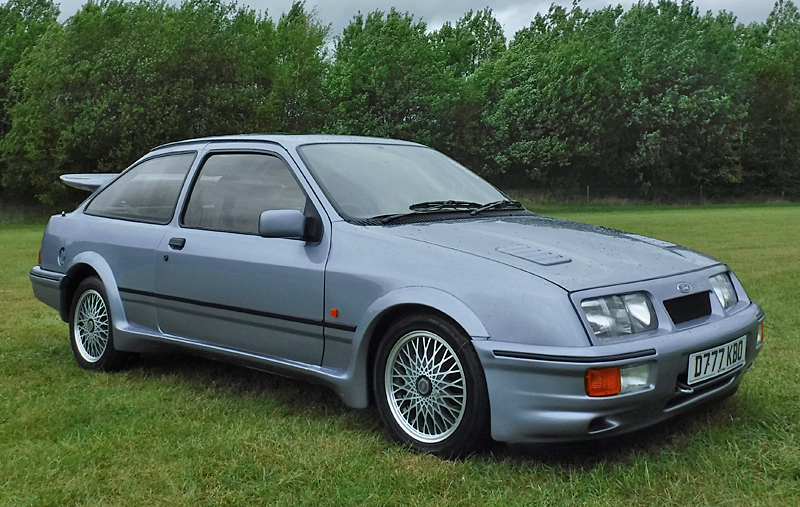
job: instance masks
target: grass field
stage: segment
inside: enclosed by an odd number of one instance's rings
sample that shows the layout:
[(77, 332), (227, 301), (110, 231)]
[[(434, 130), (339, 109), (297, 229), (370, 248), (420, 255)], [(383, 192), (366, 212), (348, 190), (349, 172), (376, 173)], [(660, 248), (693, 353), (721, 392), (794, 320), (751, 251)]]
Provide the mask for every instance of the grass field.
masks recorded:
[(738, 393), (727, 401), (635, 435), (586, 445), (510, 449), (502, 445), (465, 461), (449, 462), (411, 452), (390, 442), (375, 410), (349, 410), (327, 389), (237, 367), (176, 354), (143, 358), (117, 375), (82, 372), (72, 358), (67, 328), (54, 311), (33, 299), (27, 275), (35, 260), (44, 224), (0, 224), (0, 505), (548, 505), (650, 506), (655, 505), (738, 505), (797, 506), (800, 500), (800, 206), (741, 207), (635, 208), (596, 212), (556, 211), (559, 216), (657, 237), (701, 250), (727, 262), (767, 313), (765, 347), (754, 369), (747, 374)]

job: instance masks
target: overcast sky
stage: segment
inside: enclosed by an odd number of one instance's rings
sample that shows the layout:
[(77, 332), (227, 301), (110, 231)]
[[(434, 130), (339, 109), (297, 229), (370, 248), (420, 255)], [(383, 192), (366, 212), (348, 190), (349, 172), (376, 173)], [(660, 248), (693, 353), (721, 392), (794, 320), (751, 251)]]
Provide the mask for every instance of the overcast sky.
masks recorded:
[[(393, 6), (402, 12), (407, 11), (427, 23), (429, 29), (436, 29), (447, 21), (454, 22), (470, 10), (480, 10), (487, 6), (491, 8), (499, 22), (503, 25), (507, 38), (512, 38), (514, 33), (521, 28), (528, 26), (537, 12), (546, 13), (551, 3), (570, 6), (573, 0), (438, 0), (306, 0), (306, 8), (316, 8), (322, 22), (332, 24), (332, 35), (339, 35), (343, 29), (357, 12), (367, 13), (378, 9), (386, 11)], [(702, 12), (725, 10), (734, 13), (739, 21), (746, 24), (754, 21), (763, 22), (774, 6), (775, 0), (696, 0), (692, 3)], [(266, 11), (270, 17), (276, 19), (291, 6), (293, 0), (240, 0), (239, 5), (248, 5), (252, 8), (262, 12)], [(626, 0), (614, 2), (607, 0), (582, 0), (580, 4), (584, 9), (595, 10), (612, 4), (629, 8), (636, 1)], [(76, 13), (86, 0), (55, 0), (61, 5), (62, 21)], [(175, 4), (180, 0), (172, 0)]]

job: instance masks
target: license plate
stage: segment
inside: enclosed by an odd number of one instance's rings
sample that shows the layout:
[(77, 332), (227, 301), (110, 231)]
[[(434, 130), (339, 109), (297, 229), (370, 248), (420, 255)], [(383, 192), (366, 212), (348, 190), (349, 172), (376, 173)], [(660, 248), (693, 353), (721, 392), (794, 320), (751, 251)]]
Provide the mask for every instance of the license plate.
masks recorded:
[(688, 384), (690, 385), (716, 377), (733, 370), (744, 364), (746, 353), (746, 336), (742, 336), (732, 341), (717, 347), (694, 353), (689, 356), (688, 367)]

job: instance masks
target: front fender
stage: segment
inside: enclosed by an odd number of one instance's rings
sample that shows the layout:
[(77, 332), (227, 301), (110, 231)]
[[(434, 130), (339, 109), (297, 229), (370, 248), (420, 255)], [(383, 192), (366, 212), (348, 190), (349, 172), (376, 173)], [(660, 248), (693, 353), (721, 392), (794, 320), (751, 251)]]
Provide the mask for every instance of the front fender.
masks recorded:
[(364, 329), (367, 334), (381, 315), (395, 307), (406, 305), (424, 306), (438, 311), (448, 316), (461, 326), (468, 335), (474, 339), (486, 339), (490, 336), (481, 321), (467, 305), (451, 294), (442, 290), (430, 287), (412, 286), (393, 290), (376, 299), (367, 309), (356, 329)]
[(334, 340), (329, 344), (326, 334), (326, 349), (323, 367), (338, 369), (344, 369), (338, 376), (339, 393), (348, 405), (357, 408), (365, 408), (369, 402), (369, 357), (370, 343), (381, 338), (375, 334), (379, 324), (387, 313), (402, 306), (409, 305), (428, 308), (444, 314), (455, 321), (473, 339), (485, 340), (490, 336), (480, 320), (470, 308), (456, 297), (442, 290), (420, 286), (410, 286), (393, 290), (376, 299), (365, 311), (352, 337), (351, 345), (339, 346)]

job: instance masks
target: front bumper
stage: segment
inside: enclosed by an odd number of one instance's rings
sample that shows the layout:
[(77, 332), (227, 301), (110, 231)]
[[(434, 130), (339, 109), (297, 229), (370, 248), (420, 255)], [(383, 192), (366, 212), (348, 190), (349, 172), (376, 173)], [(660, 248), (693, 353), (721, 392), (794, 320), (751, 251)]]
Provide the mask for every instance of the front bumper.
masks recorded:
[[(625, 433), (658, 423), (694, 406), (731, 395), (736, 391), (742, 376), (752, 365), (761, 348), (756, 342), (759, 327), (765, 315), (757, 304), (751, 303), (745, 309), (716, 322), (650, 338), (611, 345), (580, 348), (542, 347), (490, 340), (474, 340), (473, 344), (483, 365), (490, 399), (492, 436), (497, 441), (535, 443), (577, 441)], [(689, 388), (685, 385), (689, 354), (726, 343), (741, 336), (747, 336), (746, 359), (744, 365), (738, 369)], [(607, 397), (590, 397), (585, 394), (584, 376), (588, 368), (635, 365), (644, 363), (650, 364), (650, 386), (644, 390)]]

